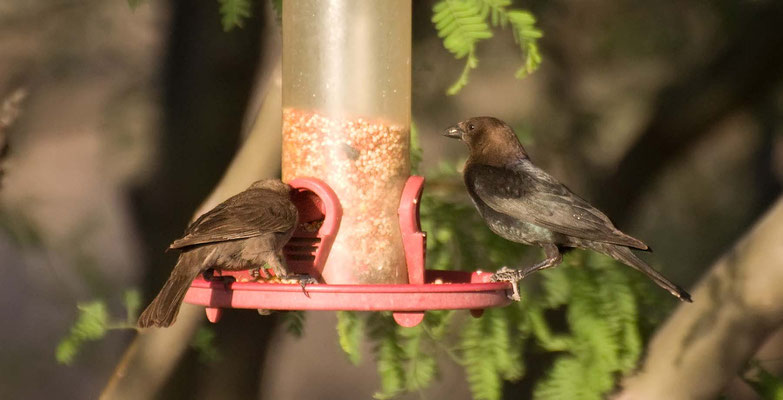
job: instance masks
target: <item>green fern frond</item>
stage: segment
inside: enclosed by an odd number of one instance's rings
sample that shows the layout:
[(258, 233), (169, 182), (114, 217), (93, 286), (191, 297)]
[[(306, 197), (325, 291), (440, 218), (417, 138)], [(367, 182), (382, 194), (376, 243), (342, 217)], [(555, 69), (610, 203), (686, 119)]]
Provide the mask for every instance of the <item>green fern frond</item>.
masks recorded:
[(553, 352), (567, 351), (572, 347), (571, 338), (565, 335), (558, 335), (552, 333), (544, 317), (543, 310), (540, 306), (532, 305), (527, 308), (526, 316), (532, 332), (538, 343), (542, 348), (548, 351)]
[(240, 28), (244, 26), (244, 21), (251, 16), (251, 0), (218, 0), (220, 5), (219, 11), (221, 15), (221, 21), (224, 31), (230, 31), (236, 27)]
[(565, 356), (557, 359), (547, 376), (541, 383), (537, 385), (534, 391), (533, 398), (537, 400), (554, 400), (565, 399), (576, 400), (601, 399), (600, 395), (593, 395), (589, 391), (585, 390), (586, 384), (584, 377), (584, 367), (580, 361), (572, 356)]
[[(566, 317), (569, 333), (568, 338), (559, 338), (553, 345), (548, 328), (539, 310), (532, 306), (529, 314), (536, 337), (544, 348), (550, 351), (564, 349), (567, 353), (559, 357), (546, 377), (539, 382), (535, 391), (535, 399), (571, 398), (576, 399), (601, 399), (612, 389), (618, 375), (633, 368), (641, 350), (641, 341), (638, 329), (637, 302), (626, 273), (627, 269), (618, 265), (607, 257), (591, 253), (559, 268), (568, 276), (568, 290), (562, 290), (566, 284), (558, 275), (559, 271), (548, 271), (543, 274), (548, 281), (544, 286), (547, 291), (547, 304), (552, 305), (567, 304)], [(564, 342), (567, 347), (558, 347)]]
[(435, 310), (429, 311), (425, 314), (424, 324), (431, 335), (433, 340), (439, 341), (443, 339), (451, 326), (451, 323), (456, 312), (455, 310)]
[(568, 274), (569, 270), (566, 268), (553, 268), (541, 272), (540, 276), (542, 277), (541, 283), (544, 290), (544, 298), (547, 309), (548, 308), (554, 309), (566, 304), (571, 295), (571, 287), (570, 278)]
[(482, 11), (482, 15), (490, 14), (490, 19), (492, 26), (496, 26), (505, 27), (508, 22), (508, 15), (505, 9), (506, 7), (511, 5), (511, 0), (481, 0)]
[(467, 57), (465, 65), (459, 77), (447, 90), (447, 94), (452, 95), (457, 93), (467, 84), (470, 72), (478, 67), (478, 59), (476, 55), (476, 43), (494, 36), (488, 25), (504, 28), (510, 23), (515, 41), (520, 47), (523, 58), (523, 65), (516, 71), (515, 76), (520, 79), (535, 71), (541, 63), (541, 57), (537, 41), (543, 34), (535, 25), (536, 20), (530, 12), (522, 10), (508, 10), (511, 0), (440, 0), (433, 8), (433, 14), (432, 21), (435, 25), (439, 37), (443, 38), (444, 47), (454, 55), (457, 60)]
[(109, 320), (109, 316), (106, 305), (103, 301), (94, 301), (89, 303), (83, 303), (78, 305), (79, 315), (77, 320), (71, 328), (68, 336), (60, 341), (55, 351), (55, 357), (59, 363), (68, 365), (72, 363), (83, 343), (87, 341), (94, 341), (100, 339), (105, 335), (108, 328)]
[(500, 398), (502, 383), (501, 378), (496, 368), (495, 361), (486, 350), (488, 343), (491, 339), (485, 335), (486, 330), (485, 326), (490, 318), (485, 314), (482, 318), (470, 321), (463, 330), (462, 335), (462, 350), (465, 370), (470, 389), (474, 399), (481, 400), (496, 400)]
[(121, 319), (110, 318), (105, 300), (97, 300), (86, 303), (77, 303), (78, 316), (68, 333), (58, 344), (55, 350), (55, 358), (60, 364), (71, 365), (85, 342), (99, 340), (105, 337), (110, 330), (137, 330), (136, 321), (141, 304), (141, 295), (137, 289), (129, 289), (123, 292), (122, 302), (125, 307), (125, 317)]
[(503, 379), (510, 380), (518, 380), (523, 374), (519, 343), (524, 339), (516, 335), (512, 336), (508, 316), (504, 310), (494, 309), (487, 309), (481, 318), (473, 319), (467, 323), (463, 330), (461, 344), (464, 366), (471, 391), (475, 399), (492, 400), (500, 399)]
[(287, 332), (298, 338), (304, 334), (304, 327), (306, 318), (306, 314), (304, 311), (300, 311), (290, 310), (292, 311), (287, 311), (281, 314), (281, 323), (284, 325)]
[(521, 10), (508, 11), (507, 16), (513, 31), (515, 42), (519, 45), (523, 55), (523, 64), (515, 73), (516, 78), (521, 79), (537, 70), (540, 65), (542, 60), (538, 46), (537, 40), (543, 36), (543, 33), (535, 27), (536, 18), (530, 12)]
[(361, 360), (361, 354), (360, 347), (364, 329), (364, 321), (356, 312), (344, 311), (337, 311), (337, 329), (340, 346), (349, 359), (354, 365), (358, 365)]
[(404, 392), (406, 386), (405, 381), (406, 374), (404, 366), (403, 352), (397, 332), (397, 326), (394, 322), (389, 313), (375, 313), (369, 316), (367, 323), (370, 337), (375, 342), (374, 351), (376, 361), (378, 374), (380, 378), (381, 389), (374, 394), (374, 398), (381, 400), (392, 398)]
[(405, 387), (406, 391), (419, 391), (429, 386), (437, 374), (437, 365), (430, 346), (426, 343), (427, 338), (425, 334), (423, 325), (422, 324), (411, 328), (398, 328), (398, 332), (399, 336), (402, 340), (402, 346), (405, 362)]
[(742, 376), (742, 378), (755, 392), (761, 399), (768, 400), (783, 400), (783, 380), (763, 368), (758, 360), (754, 360), (749, 363), (748, 368)]
[(492, 33), (486, 22), (486, 7), (480, 2), (473, 0), (443, 0), (433, 5), (433, 15), (432, 20), (439, 35), (443, 40), (444, 47), (458, 59), (467, 58), (465, 66), (458, 80), (448, 88), (447, 93), (451, 95), (456, 93), (467, 84), (470, 71), (478, 66), (478, 60), (475, 55), (476, 42), (492, 37)]

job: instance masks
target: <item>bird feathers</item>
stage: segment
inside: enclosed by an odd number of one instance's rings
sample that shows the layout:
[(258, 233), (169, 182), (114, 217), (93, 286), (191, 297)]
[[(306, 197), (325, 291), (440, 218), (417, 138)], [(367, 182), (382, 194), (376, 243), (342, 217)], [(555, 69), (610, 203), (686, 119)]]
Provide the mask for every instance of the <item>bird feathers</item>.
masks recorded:
[(464, 176), (465, 182), (474, 195), (479, 197), (483, 203), (498, 212), (526, 222), (534, 224), (564, 235), (633, 247), (644, 250), (648, 247), (641, 241), (623, 233), (614, 227), (608, 217), (572, 192), (542, 170), (536, 167), (527, 158), (508, 168), (504, 168), (470, 163), (465, 167)]
[(201, 216), (188, 227), (183, 237), (174, 241), (169, 248), (176, 249), (194, 245), (248, 238), (268, 233), (287, 232), (296, 224), (298, 213), (296, 208), (289, 199), (269, 190), (251, 188), (232, 197)]

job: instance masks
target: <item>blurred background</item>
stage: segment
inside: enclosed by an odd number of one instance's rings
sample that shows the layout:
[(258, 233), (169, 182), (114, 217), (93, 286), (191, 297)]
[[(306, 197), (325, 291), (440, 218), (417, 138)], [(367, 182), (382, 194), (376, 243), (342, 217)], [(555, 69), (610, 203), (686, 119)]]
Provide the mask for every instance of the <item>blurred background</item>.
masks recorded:
[[(0, 146), (7, 141), (0, 192), (0, 263), (3, 267), (0, 342), (0, 398), (98, 398), (136, 333), (120, 329), (84, 346), (69, 367), (56, 363), (55, 349), (77, 317), (77, 303), (102, 298), (110, 314), (124, 318), (124, 291), (137, 287), (145, 304), (159, 288), (177, 257), (163, 252), (218, 183), (245, 136), (250, 133), (279, 58), (279, 22), (269, 1), (255, 0), (242, 28), (223, 31), (218, 1), (149, 0), (132, 9), (125, 1), (28, 0), (0, 2)], [(444, 94), (465, 66), (446, 51), (431, 22), (433, 1), (413, 1), (413, 114), (423, 151), (422, 172), (436, 170), (443, 161), (453, 164), (466, 154), (461, 144), (440, 137), (442, 129), (468, 117), (487, 114), (506, 120), (519, 133), (533, 160), (610, 215), (621, 229), (643, 239), (655, 249), (655, 265), (687, 289), (730, 247), (777, 198), (783, 179), (783, 50), (783, 11), (774, 1), (725, 1), (679, 2), (533, 0), (513, 3), (534, 13), (545, 36), (539, 41), (543, 60), (540, 70), (521, 81), (514, 78), (521, 56), (510, 32), (496, 31), (495, 37), (478, 45), (479, 66), (471, 73), (468, 85), (454, 97)], [(278, 316), (260, 317), (251, 311), (233, 311), (208, 332), (220, 357), (204, 361), (203, 352), (189, 345), (154, 387), (157, 398), (216, 398), (315, 399), (370, 398), (379, 384), (370, 356), (361, 367), (352, 366), (338, 346), (334, 312), (308, 312), (303, 338), (287, 334)], [(429, 398), (471, 398), (460, 367), (443, 362), (440, 380), (426, 391)], [(279, 131), (269, 130), (258, 151), (278, 166)], [(735, 398), (754, 398), (740, 385), (726, 390)], [(775, 374), (783, 372), (783, 359), (764, 365)], [(768, 351), (783, 358), (783, 340)], [(664, 303), (663, 316), (675, 303)]]

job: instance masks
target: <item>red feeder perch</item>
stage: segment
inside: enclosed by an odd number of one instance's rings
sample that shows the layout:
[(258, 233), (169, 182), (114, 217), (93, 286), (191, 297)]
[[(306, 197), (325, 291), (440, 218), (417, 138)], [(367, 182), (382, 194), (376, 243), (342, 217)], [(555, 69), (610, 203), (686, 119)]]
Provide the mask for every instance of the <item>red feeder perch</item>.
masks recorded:
[[(370, 284), (348, 285), (312, 284), (303, 289), (296, 284), (252, 282), (248, 272), (223, 272), (223, 276), (230, 275), (238, 280), (227, 285), (221, 282), (209, 282), (200, 277), (195, 280), (185, 298), (185, 302), (205, 306), (208, 319), (213, 322), (219, 321), (223, 308), (267, 309), (272, 310), (324, 310), (393, 311), (394, 318), (401, 326), (412, 327), (421, 322), (426, 310), (455, 309), (471, 309), (473, 316), (480, 316), (484, 308), (504, 306), (510, 303), (507, 294), (511, 284), (503, 282), (492, 283), (488, 281), (490, 273), (458, 271), (424, 270), (426, 234), (419, 229), (419, 204), (424, 182), (424, 177), (411, 176), (404, 187), (399, 209), (399, 214), (410, 284)], [(297, 191), (293, 197), (300, 214), (299, 227), (284, 250), (288, 265), (293, 271), (319, 278), (340, 223), (342, 208), (334, 192), (322, 181), (311, 178), (300, 178), (289, 182)], [(321, 223), (316, 232), (307, 228)]]

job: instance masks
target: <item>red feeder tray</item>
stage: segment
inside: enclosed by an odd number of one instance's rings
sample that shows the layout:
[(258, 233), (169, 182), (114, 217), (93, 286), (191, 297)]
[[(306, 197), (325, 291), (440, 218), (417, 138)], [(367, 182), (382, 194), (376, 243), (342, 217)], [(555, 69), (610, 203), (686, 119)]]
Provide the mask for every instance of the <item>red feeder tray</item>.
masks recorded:
[[(194, 280), (185, 298), (185, 302), (205, 306), (208, 319), (213, 322), (219, 321), (223, 308), (267, 309), (272, 310), (325, 310), (392, 311), (396, 322), (405, 327), (415, 326), (422, 321), (426, 310), (453, 309), (470, 309), (473, 316), (480, 316), (484, 308), (504, 306), (510, 303), (507, 292), (512, 286), (505, 282), (489, 282), (490, 273), (458, 271), (424, 270), (426, 237), (419, 224), (419, 204), (424, 182), (424, 177), (411, 176), (405, 186), (398, 211), (409, 278), (409, 284), (308, 284), (305, 291), (297, 284), (268, 283), (251, 281), (248, 271), (221, 273), (233, 276), (238, 280), (229, 284), (207, 281), (200, 277)], [(322, 282), (321, 273), (340, 224), (342, 209), (336, 195), (326, 183), (312, 178), (300, 178), (288, 182), (296, 191), (292, 198), (300, 213), (299, 227), (284, 249), (288, 267), (295, 272), (308, 274)]]

